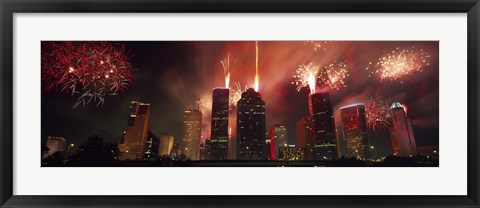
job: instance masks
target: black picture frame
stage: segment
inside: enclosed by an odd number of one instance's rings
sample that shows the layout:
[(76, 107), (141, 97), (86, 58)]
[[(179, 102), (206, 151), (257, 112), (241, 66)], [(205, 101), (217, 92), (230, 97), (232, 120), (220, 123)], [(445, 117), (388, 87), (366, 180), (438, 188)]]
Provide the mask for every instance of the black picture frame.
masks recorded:
[[(0, 0), (1, 18), (1, 48), (0, 61), (1, 65), (0, 98), (0, 109), (1, 119), (0, 132), (1, 136), (0, 151), (0, 201), (1, 207), (138, 207), (258, 207), (369, 207), (376, 206), (407, 207), (480, 207), (479, 140), (478, 120), (479, 116), (479, 61), (480, 57), (479, 48), (479, 20), (480, 6), (478, 0), (358, 0), (249, 0), (143, 0), (139, 1), (131, 0), (75, 0), (71, 1), (61, 0)], [(464, 196), (347, 196), (86, 196), (35, 196), (13, 195), (13, 152), (12, 148), (13, 140), (13, 90), (13, 13), (88, 13), (157, 13), (197, 13), (202, 12), (225, 13), (256, 13), (260, 12), (271, 13), (322, 13), (326, 12), (331, 13), (468, 13), (468, 36), (468, 195)]]

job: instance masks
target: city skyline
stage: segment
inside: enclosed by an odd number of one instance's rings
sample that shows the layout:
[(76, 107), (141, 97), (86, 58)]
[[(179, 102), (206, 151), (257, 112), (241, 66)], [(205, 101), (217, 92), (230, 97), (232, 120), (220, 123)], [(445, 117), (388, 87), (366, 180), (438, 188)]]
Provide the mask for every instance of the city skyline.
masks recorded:
[[(339, 109), (345, 106), (357, 103), (364, 103), (379, 97), (390, 103), (401, 102), (409, 106), (408, 114), (410, 125), (415, 134), (415, 139), (420, 138), (418, 142), (422, 146), (438, 146), (438, 42), (324, 42), (325, 48), (318, 48), (314, 45), (303, 42), (284, 42), (266, 41), (256, 42), (252, 41), (244, 42), (233, 42), (174, 42), (162, 43), (172, 48), (171, 44), (178, 44), (180, 48), (193, 45), (202, 50), (206, 50), (198, 45), (214, 45), (205, 48), (212, 50), (216, 49), (218, 56), (224, 54), (223, 58), (237, 57), (232, 63), (228, 72), (230, 84), (220, 79), (226, 76), (221, 70), (221, 65), (202, 70), (169, 68), (170, 70), (161, 70), (165, 76), (154, 79), (152, 87), (140, 89), (136, 85), (145, 85), (144, 81), (151, 83), (152, 76), (144, 77), (145, 73), (141, 67), (144, 63), (135, 61), (135, 57), (140, 55), (136, 48), (149, 47), (146, 42), (125, 42), (126, 48), (133, 47), (130, 49), (135, 55), (132, 59), (133, 65), (139, 68), (137, 80), (133, 81), (132, 86), (125, 91), (125, 95), (111, 96), (104, 104), (97, 107), (87, 106), (82, 106), (72, 109), (70, 104), (66, 104), (73, 99), (67, 95), (48, 92), (42, 92), (42, 140), (47, 136), (58, 136), (67, 138), (71, 143), (80, 143), (83, 138), (74, 132), (70, 132), (62, 134), (62, 130), (57, 130), (54, 124), (59, 122), (48, 122), (60, 118), (67, 124), (76, 123), (70, 118), (64, 119), (66, 115), (54, 116), (61, 114), (56, 110), (70, 112), (67, 117), (75, 117), (78, 112), (83, 112), (89, 115), (85, 120), (91, 119), (94, 124), (80, 134), (90, 134), (98, 133), (106, 137), (108, 141), (116, 142), (120, 141), (114, 132), (112, 126), (121, 126), (122, 120), (119, 116), (125, 114), (120, 108), (127, 97), (130, 101), (134, 100), (151, 104), (152, 108), (151, 119), (155, 121), (148, 127), (155, 135), (166, 134), (172, 134), (176, 142), (181, 142), (184, 136), (184, 127), (183, 114), (185, 110), (198, 108), (198, 100), (202, 98), (208, 90), (199, 90), (194, 86), (207, 84), (194, 81), (196, 77), (200, 81), (206, 77), (185, 74), (181, 71), (188, 71), (197, 73), (208, 71), (212, 77), (205, 82), (215, 86), (210, 89), (210, 93), (216, 88), (229, 87), (231, 94), (237, 83), (242, 83), (249, 87), (257, 88), (265, 102), (266, 115), (266, 125), (264, 133), (268, 132), (268, 128), (275, 124), (287, 124), (288, 144), (297, 144), (297, 123), (311, 112), (312, 115), (310, 94), (315, 95), (328, 91), (330, 109), (332, 116), (333, 125), (332, 134), (339, 146), (345, 146), (342, 130)], [(381, 55), (388, 51), (400, 48), (420, 48), (428, 52), (432, 60), (428, 60), (431, 64), (413, 76), (399, 80), (391, 80), (377, 81), (368, 73), (360, 74), (361, 70), (367, 71), (367, 67), (377, 60), (373, 58), (362, 60), (351, 61), (353, 54), (359, 53), (360, 49), (375, 44), (379, 46), (375, 51)], [(329, 85), (329, 90), (324, 86), (318, 88), (316, 93), (312, 93), (308, 86), (297, 90), (293, 83), (292, 75), (300, 65), (309, 63), (317, 59), (321, 62), (329, 63), (326, 59), (339, 60), (349, 67), (349, 76), (341, 86)], [(292, 47), (296, 49), (282, 52), (280, 56), (297, 52), (307, 57), (305, 61), (298, 61), (296, 68), (292, 66), (276, 71), (275, 76), (270, 76), (272, 70), (266, 62), (266, 58), (279, 59), (269, 53), (269, 47), (277, 48)], [(385, 138), (389, 138), (388, 131), (380, 129), (373, 130), (369, 128), (369, 134), (373, 143), (378, 142), (378, 150), (387, 149)], [(235, 128), (231, 134), (231, 129), (238, 126), (228, 124), (237, 123), (234, 116), (229, 115), (227, 124), (227, 137), (238, 133)], [(172, 90), (172, 92), (157, 95), (164, 98), (174, 98), (170, 103), (168, 99), (157, 102), (148, 98), (161, 90)], [(210, 112), (201, 112), (203, 116), (202, 128), (209, 129), (203, 124), (210, 123), (212, 119), (207, 116)], [(338, 51), (339, 47), (344, 49), (340, 57), (328, 58), (333, 56), (328, 50)], [(237, 76), (240, 66), (244, 66), (241, 72), (253, 71), (253, 75)], [(147, 99), (137, 99), (138, 95), (129, 91), (142, 90), (137, 94), (143, 94), (147, 93)], [(102, 124), (94, 121), (99, 117), (103, 120), (116, 120)], [(175, 113), (179, 110), (160, 110), (154, 108), (165, 109), (172, 109), (183, 108), (179, 116)], [(172, 88), (149, 89), (166, 85), (176, 87)], [(50, 104), (57, 105), (58, 109), (46, 109)], [(177, 54), (176, 57), (181, 60), (186, 60), (184, 56)], [(269, 83), (273, 81), (277, 83), (272, 85), (279, 88), (272, 88)], [(123, 118), (123, 132), (127, 123)], [(79, 121), (80, 125), (72, 125), (81, 128), (84, 124)], [(318, 77), (316, 82), (322, 82), (322, 78)], [(216, 58), (217, 62), (227, 59)], [(340, 155), (345, 155), (344, 150), (341, 150)], [(46, 120), (49, 126), (43, 127)], [(258, 78), (259, 74), (260, 82), (255, 82)], [(254, 59), (257, 52), (258, 60)], [(179, 86), (178, 82), (186, 86)], [(220, 136), (225, 137), (225, 132)], [(255, 75), (255, 69), (259, 72)], [(239, 86), (243, 90), (243, 84)], [(317, 64), (322, 66), (327, 64)], [(363, 76), (353, 76), (359, 74)], [(237, 110), (237, 106), (232, 110)], [(111, 108), (116, 108), (113, 112)], [(162, 81), (167, 83), (158, 83)], [(180, 97), (182, 93), (184, 97)]]

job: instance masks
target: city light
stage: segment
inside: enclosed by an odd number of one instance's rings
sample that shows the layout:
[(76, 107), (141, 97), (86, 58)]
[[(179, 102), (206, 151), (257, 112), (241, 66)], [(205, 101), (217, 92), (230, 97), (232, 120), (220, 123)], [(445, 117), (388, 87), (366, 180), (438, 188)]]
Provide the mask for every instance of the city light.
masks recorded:
[[(302, 166), (334, 167), (341, 166), (438, 166), (437, 140), (421, 138), (438, 126), (438, 90), (436, 85), (438, 77), (437, 61), (438, 44), (434, 41), (400, 43), (341, 41), (254, 41), (191, 42), (173, 43), (150, 43), (159, 50), (152, 50), (143, 43), (46, 41), (42, 46), (42, 113), (43, 131), (54, 136), (58, 126), (67, 126), (73, 132), (58, 136), (68, 139), (56, 149), (69, 157), (62, 160), (68, 166), (89, 164), (76, 157), (95, 148), (85, 144), (95, 140), (88, 136), (88, 132), (102, 132), (102, 141), (96, 142), (111, 148), (101, 151), (112, 165), (173, 166), (238, 165), (230, 160), (251, 161), (254, 165), (275, 167)], [(74, 105), (64, 109), (62, 103), (74, 95)], [(263, 92), (259, 91), (261, 67)], [(137, 75), (134, 65), (142, 67)], [(42, 152), (42, 159), (49, 156)], [(81, 105), (86, 108), (74, 109)]]

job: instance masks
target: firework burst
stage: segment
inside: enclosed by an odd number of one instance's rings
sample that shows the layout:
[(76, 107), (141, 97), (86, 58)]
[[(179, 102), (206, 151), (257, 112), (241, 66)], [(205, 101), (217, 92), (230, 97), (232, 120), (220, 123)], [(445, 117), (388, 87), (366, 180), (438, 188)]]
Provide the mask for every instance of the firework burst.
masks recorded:
[(399, 47), (384, 55), (375, 63), (370, 62), (370, 66), (366, 69), (373, 69), (373, 75), (381, 80), (379, 81), (388, 80), (394, 81), (399, 80), (403, 83), (405, 77), (413, 76), (415, 74), (423, 71), (426, 67), (430, 65), (429, 61), (430, 55), (422, 49), (417, 50), (414, 47), (410, 49), (400, 49)]
[(244, 91), (246, 91), (247, 86), (246, 85), (244, 90), (242, 90), (241, 85), (239, 82), (235, 82), (234, 85), (235, 86), (234, 89), (231, 90), (229, 98), (231, 107), (232, 106), (236, 106), (238, 101), (241, 99), (241, 96)]
[(200, 96), (198, 102), (198, 110), (201, 111), (204, 116), (208, 116), (211, 111), (212, 107), (212, 95), (209, 93), (205, 93)]
[(310, 92), (311, 94), (315, 93), (316, 83), (316, 79), (318, 72), (319, 68), (318, 66), (313, 64), (314, 63), (309, 63), (305, 65), (299, 65), (299, 66), (296, 70), (294, 76), (293, 74), (294, 81), (291, 83), (297, 86), (297, 91), (299, 91), (303, 88), (305, 87), (309, 87), (310, 88)]
[(340, 62), (340, 63), (335, 62), (331, 64), (327, 65), (320, 71), (319, 76), (320, 79), (323, 85), (328, 86), (332, 89), (339, 90), (342, 88), (346, 87), (345, 79), (349, 76), (348, 70), (346, 64)]
[(72, 106), (75, 108), (81, 104), (85, 105), (96, 101), (96, 106), (103, 104), (107, 95), (115, 95), (126, 90), (135, 78), (132, 66), (129, 61), (129, 54), (125, 50), (125, 45), (116, 45), (104, 42), (67, 42), (48, 42), (42, 45), (41, 60), (42, 64), (41, 77), (44, 90), (49, 91), (55, 90), (61, 92), (69, 93), (73, 96), (78, 95), (76, 103)]
[(326, 45), (330, 42), (328, 41), (307, 41), (306, 40), (305, 45), (312, 45), (315, 52), (316, 51), (326, 51)]
[(391, 125), (391, 121), (390, 108), (389, 104), (386, 102), (380, 97), (373, 97), (365, 103), (364, 102), (365, 106), (367, 125), (368, 127), (373, 129), (374, 130), (378, 128), (387, 128)]

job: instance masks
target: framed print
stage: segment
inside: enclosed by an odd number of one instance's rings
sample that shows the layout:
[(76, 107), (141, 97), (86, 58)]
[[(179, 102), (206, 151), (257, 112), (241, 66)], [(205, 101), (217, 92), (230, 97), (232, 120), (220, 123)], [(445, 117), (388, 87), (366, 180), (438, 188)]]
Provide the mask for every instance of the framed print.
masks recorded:
[(426, 206), (479, 207), (478, 140), (478, 11), (478, 1), (338, 1), (289, 1), (268, 0), (251, 2), (231, 1), (100, 1), (78, 2), (48, 1), (2, 1), (1, 146), (1, 207), (104, 207), (168, 207), (172, 206), (191, 207), (232, 206), (243, 207), (325, 207), (390, 206), (409, 207)]

